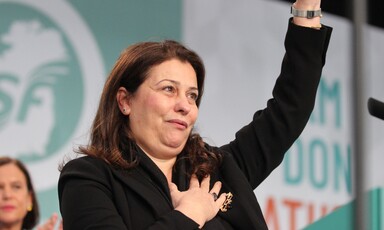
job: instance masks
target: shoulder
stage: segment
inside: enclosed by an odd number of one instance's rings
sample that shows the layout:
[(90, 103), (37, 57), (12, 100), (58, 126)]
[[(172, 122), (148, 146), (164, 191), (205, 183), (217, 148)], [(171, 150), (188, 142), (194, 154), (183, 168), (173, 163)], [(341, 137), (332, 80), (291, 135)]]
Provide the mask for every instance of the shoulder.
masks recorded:
[(101, 159), (93, 157), (87, 156), (83, 156), (69, 161), (65, 164), (61, 171), (60, 178), (61, 179), (68, 177), (73, 177), (92, 178), (105, 177), (109, 174), (111, 173), (112, 167), (113, 166), (111, 166)]
[(88, 167), (95, 168), (95, 167), (98, 168), (107, 167), (107, 163), (102, 160), (98, 158), (87, 156), (83, 156), (71, 160), (66, 163), (63, 168), (62, 171), (67, 171), (71, 169), (75, 169), (81, 166), (82, 167), (83, 167), (90, 168)]

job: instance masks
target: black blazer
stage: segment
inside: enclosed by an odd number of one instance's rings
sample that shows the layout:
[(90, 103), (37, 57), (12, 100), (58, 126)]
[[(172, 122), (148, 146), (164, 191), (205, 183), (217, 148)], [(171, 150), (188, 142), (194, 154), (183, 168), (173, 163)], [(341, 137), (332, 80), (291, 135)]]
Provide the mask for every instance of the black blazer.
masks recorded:
[[(218, 148), (214, 147), (224, 155), (223, 162), (215, 174), (211, 176), (211, 184), (220, 179), (223, 185), (221, 192), (231, 192), (233, 196), (232, 208), (226, 212), (219, 211), (218, 215), (204, 225), (204, 229), (245, 229), (268, 229), (253, 190), (282, 162), (285, 153), (299, 136), (304, 128), (314, 107), (316, 92), (320, 78), (332, 29), (324, 26), (319, 30), (301, 27), (289, 23), (285, 43), (286, 53), (283, 60), (281, 73), (273, 90), (273, 98), (268, 101), (266, 108), (255, 113), (251, 122), (236, 133), (236, 138), (228, 144)], [(138, 148), (139, 164), (136, 168), (129, 170), (123, 170), (111, 167), (102, 160), (90, 157), (83, 157), (72, 160), (66, 164), (61, 173), (58, 186), (60, 208), (64, 223), (64, 229), (74, 230), (95, 229), (127, 229), (131, 230), (150, 229), (178, 229), (183, 230), (198, 229), (198, 224), (173, 208), (165, 176), (157, 166)], [(173, 180), (181, 191), (188, 188), (189, 179), (183, 174), (184, 162), (178, 161), (173, 176)]]

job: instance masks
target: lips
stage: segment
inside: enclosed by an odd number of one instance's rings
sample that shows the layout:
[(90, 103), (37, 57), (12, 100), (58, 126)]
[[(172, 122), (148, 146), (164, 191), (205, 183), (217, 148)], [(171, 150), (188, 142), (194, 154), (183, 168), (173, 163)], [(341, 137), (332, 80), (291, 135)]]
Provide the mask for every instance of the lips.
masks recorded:
[(169, 120), (169, 122), (176, 125), (181, 128), (186, 129), (188, 126), (189, 125), (185, 122), (181, 120), (177, 119), (171, 119), (173, 120)]
[(11, 211), (15, 209), (15, 206), (11, 205), (3, 205), (5, 206), (1, 206), (0, 209), (0, 210), (7, 211)]

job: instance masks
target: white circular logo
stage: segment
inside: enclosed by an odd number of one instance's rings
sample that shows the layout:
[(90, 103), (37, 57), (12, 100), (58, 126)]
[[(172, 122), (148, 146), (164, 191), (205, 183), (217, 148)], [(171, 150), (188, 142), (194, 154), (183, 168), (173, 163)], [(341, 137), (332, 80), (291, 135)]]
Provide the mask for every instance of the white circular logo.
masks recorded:
[(86, 133), (90, 126), (98, 101), (105, 74), (102, 58), (95, 40), (89, 28), (77, 12), (66, 1), (0, 0), (0, 143), (1, 155), (6, 155), (21, 159), (26, 162), (31, 172), (37, 190), (46, 190), (56, 186), (59, 173), (58, 165), (66, 154), (71, 154), (75, 144), (84, 144)]

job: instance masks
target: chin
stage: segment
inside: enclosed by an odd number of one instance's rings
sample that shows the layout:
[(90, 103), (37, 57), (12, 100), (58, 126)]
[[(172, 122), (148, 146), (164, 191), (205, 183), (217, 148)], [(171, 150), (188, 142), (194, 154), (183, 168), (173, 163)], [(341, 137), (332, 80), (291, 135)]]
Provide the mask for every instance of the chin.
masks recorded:
[(172, 151), (176, 151), (174, 152), (178, 151), (176, 152), (181, 152), (185, 145), (186, 144), (180, 145), (182, 144), (171, 144), (169, 145), (168, 145), (171, 150)]
[(187, 141), (180, 142), (182, 141), (177, 141), (179, 142), (170, 142), (169, 141), (168, 146), (175, 151), (181, 152), (185, 146), (186, 142)]

